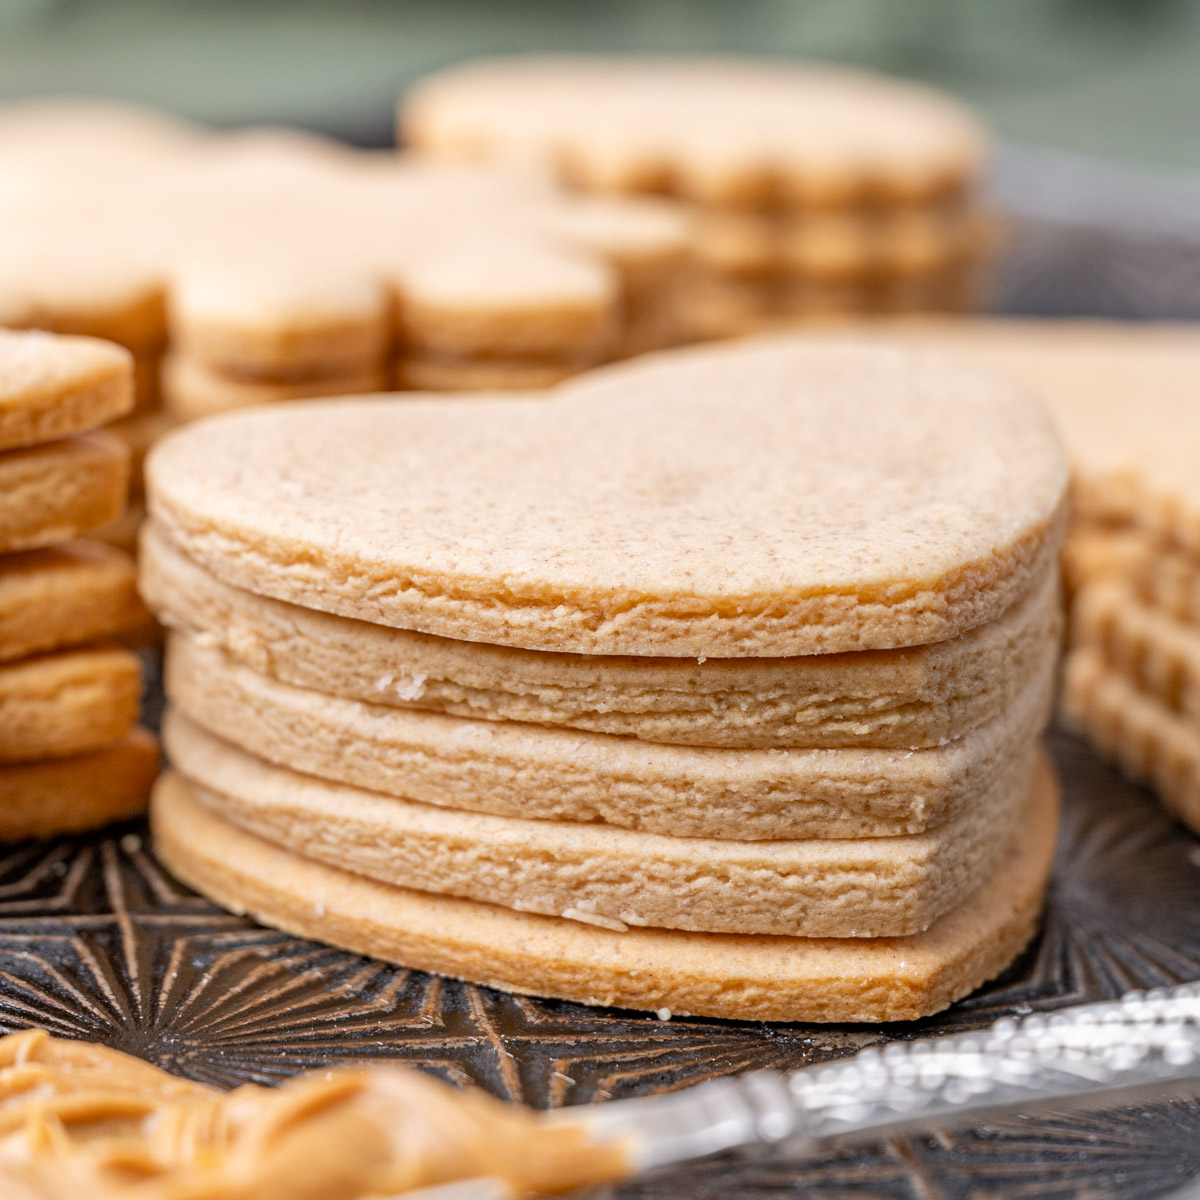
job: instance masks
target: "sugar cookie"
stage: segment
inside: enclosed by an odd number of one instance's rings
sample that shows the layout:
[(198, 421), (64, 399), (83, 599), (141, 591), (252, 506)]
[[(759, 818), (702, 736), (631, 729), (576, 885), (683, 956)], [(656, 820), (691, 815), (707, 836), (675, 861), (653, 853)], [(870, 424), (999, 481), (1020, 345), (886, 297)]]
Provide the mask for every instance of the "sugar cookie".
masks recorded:
[(1062, 628), (1057, 581), (1052, 573), (998, 620), (944, 642), (898, 650), (774, 659), (682, 659), (558, 654), (455, 641), (305, 609), (228, 586), (180, 553), (152, 523), (142, 534), (140, 560), (141, 590), (164, 623), (192, 632), (199, 641), (219, 647), (261, 673), (300, 687), (368, 704), (412, 708), (458, 716), (559, 726), (670, 744), (741, 748), (777, 748), (858, 746), (912, 748), (942, 744), (988, 722), (1016, 700), (1043, 665)]
[(117, 634), (145, 618), (145, 610), (137, 595), (135, 569), (129, 556), (98, 542), (79, 540), (48, 548), (0, 557), (0, 663)]
[(52, 441), (89, 430), (130, 411), (133, 405), (132, 360), (121, 348), (92, 339), (57, 337), (38, 332), (0, 329), (0, 451)]
[(1186, 720), (1158, 700), (1142, 692), (1119, 671), (1107, 665), (1097, 651), (1083, 646), (1069, 653), (1064, 674), (1064, 712), (1069, 723), (1086, 734), (1133, 778), (1158, 789), (1167, 808), (1181, 821), (1200, 835), (1200, 733), (1195, 722)]
[(123, 510), (129, 485), (130, 451), (118, 438), (105, 433), (96, 432), (0, 453), (0, 552), (32, 549), (67, 540), (118, 518)]
[(388, 886), (305, 859), (242, 830), (201, 803), (178, 776), (166, 776), (156, 788), (152, 815), (157, 853), (176, 875), (224, 905), (300, 936), (316, 937), (361, 953), (514, 991), (607, 1005), (748, 1020), (848, 1022), (911, 1020), (939, 1011), (1004, 969), (1033, 935), (1052, 861), (1057, 823), (1057, 790), (1051, 769), (1043, 761), (1037, 772), (1020, 836), (1000, 866), (967, 901), (923, 933), (897, 939), (807, 939), (633, 929), (623, 933), (459, 899), (432, 896)]
[(583, 822), (596, 821), (670, 835), (749, 839), (883, 835), (931, 828), (962, 808), (1003, 803), (1005, 764), (1019, 760), (1043, 728), (1050, 707), (1057, 647), (1049, 647), (1040, 669), (1017, 700), (987, 724), (941, 746), (909, 752), (887, 749), (733, 750), (661, 745), (637, 739), (504, 722), (480, 721), (336, 698), (269, 679), (193, 638), (176, 634), (169, 641), (165, 687), (171, 703), (203, 728), (259, 756), (305, 773), (430, 804), (507, 816)]
[(670, 191), (712, 207), (751, 208), (786, 203), (819, 207), (940, 199), (967, 185), (979, 168), (985, 146), (981, 129), (963, 108), (928, 88), (848, 69), (744, 59), (608, 58), (576, 57), (483, 60), (458, 66), (420, 82), (403, 99), (401, 118), (405, 140), (420, 148), (463, 159), (550, 167), (575, 184), (604, 191)]
[(898, 351), (861, 346), (813, 346), (783, 340), (746, 352), (703, 351), (618, 369), (586, 385), (566, 384), (554, 406), (522, 400), (451, 404), (354, 401), (269, 409), (226, 417), (168, 437), (147, 461), (151, 514), (180, 549), (224, 581), (264, 595), (343, 615), (465, 640), (543, 650), (671, 656), (770, 657), (884, 648), (946, 640), (997, 617), (1047, 571), (1058, 550), (1066, 487), (1066, 462), (1047, 414), (1019, 389), (991, 375)]
[(147, 731), (135, 728), (113, 743), (86, 754), (37, 762), (0, 765), (0, 840), (9, 841), (81, 832), (143, 813), (158, 770), (157, 741)]
[(244, 828), (307, 857), (393, 885), (476, 900), (616, 928), (632, 925), (700, 931), (831, 937), (900, 936), (922, 931), (964, 899), (992, 869), (1011, 841), (1027, 797), (1035, 751), (1032, 746), (1020, 757), (1020, 768), (1006, 773), (1006, 793), (920, 835), (875, 838), (745, 841), (667, 836), (564, 821), (530, 820), (448, 810), (321, 781), (251, 756), (201, 730), (175, 711), (168, 722), (165, 746), (174, 766), (199, 798)]
[(125, 735), (137, 720), (142, 678), (137, 658), (128, 651), (114, 644), (96, 643), (88, 646), (37, 656), (0, 666), (0, 762), (30, 762), (45, 758), (59, 758), (100, 749)]

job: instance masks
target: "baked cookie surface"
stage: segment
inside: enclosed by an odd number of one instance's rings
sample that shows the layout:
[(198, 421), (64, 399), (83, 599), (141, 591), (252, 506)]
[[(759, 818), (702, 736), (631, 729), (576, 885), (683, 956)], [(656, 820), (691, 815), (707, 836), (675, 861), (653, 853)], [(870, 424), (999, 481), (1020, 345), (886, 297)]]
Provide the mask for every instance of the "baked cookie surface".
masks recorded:
[(549, 167), (573, 183), (605, 190), (668, 191), (712, 206), (751, 207), (781, 200), (818, 207), (875, 201), (918, 200), (951, 192), (977, 171), (984, 148), (983, 132), (964, 108), (928, 88), (848, 69), (761, 60), (579, 57), (482, 60), (453, 68), (417, 84), (404, 99), (400, 116), (405, 138), (414, 146), (453, 157)]
[(123, 513), (129, 484), (130, 451), (117, 437), (103, 432), (88, 433), (0, 453), (0, 552), (34, 549), (76, 537), (116, 519)]
[(91, 752), (61, 758), (0, 765), (0, 841), (16, 841), (81, 832), (138, 815), (144, 811), (159, 767), (157, 740), (147, 731), (136, 727), (117, 740)]
[(103, 642), (32, 657), (0, 666), (0, 762), (28, 761), (62, 757), (98, 750), (125, 735), (136, 722), (141, 691), (141, 673), (137, 657), (116, 644)]
[(151, 514), (179, 549), (227, 583), (270, 597), (364, 620), (465, 640), (551, 651), (672, 656), (766, 657), (895, 647), (945, 640), (1000, 616), (1053, 561), (1064, 510), (1067, 465), (1049, 418), (1033, 398), (995, 376), (898, 351), (862, 346), (815, 347), (783, 341), (728, 358), (712, 349), (645, 363), (557, 393), (557, 402), (348, 402), (239, 414), (169, 437), (148, 460)]
[(96, 541), (75, 540), (54, 547), (0, 556), (0, 663), (121, 633), (146, 617), (145, 610), (137, 594), (135, 565), (127, 554)]
[(89, 338), (57, 337), (38, 332), (0, 329), (0, 451), (55, 440), (86, 431), (129, 412), (134, 404), (131, 356), (120, 347)]

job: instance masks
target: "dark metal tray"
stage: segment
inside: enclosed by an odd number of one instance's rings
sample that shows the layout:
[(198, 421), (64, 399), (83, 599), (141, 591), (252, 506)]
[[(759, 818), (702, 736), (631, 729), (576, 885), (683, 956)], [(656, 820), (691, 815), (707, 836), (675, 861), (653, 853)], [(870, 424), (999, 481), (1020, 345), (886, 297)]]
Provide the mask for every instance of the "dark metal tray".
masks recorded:
[[(515, 997), (382, 964), (265, 929), (217, 909), (172, 880), (151, 858), (140, 823), (99, 836), (23, 845), (0, 857), (0, 1028), (9, 1031), (32, 1025), (128, 1050), (175, 1072), (221, 1086), (278, 1080), (304, 1068), (376, 1058), (402, 1059), (457, 1083), (473, 1082), (505, 1098), (537, 1106), (577, 1104), (674, 1088), (717, 1075), (763, 1066), (797, 1067), (891, 1040), (980, 1026), (1003, 1014), (1116, 996), (1124, 990), (1200, 978), (1200, 844), (1169, 822), (1149, 795), (1123, 781), (1073, 738), (1056, 734), (1052, 743), (1066, 792), (1064, 832), (1043, 931), (1033, 946), (1005, 976), (935, 1019), (885, 1027), (767, 1025), (651, 1016)], [(839, 1149), (811, 1162), (717, 1160), (617, 1189), (613, 1196), (662, 1199), (811, 1197), (1149, 1197), (1169, 1194), (1200, 1174), (1200, 1101), (1179, 1100), (1100, 1113), (1018, 1118), (965, 1134), (896, 1138), (869, 1148)]]

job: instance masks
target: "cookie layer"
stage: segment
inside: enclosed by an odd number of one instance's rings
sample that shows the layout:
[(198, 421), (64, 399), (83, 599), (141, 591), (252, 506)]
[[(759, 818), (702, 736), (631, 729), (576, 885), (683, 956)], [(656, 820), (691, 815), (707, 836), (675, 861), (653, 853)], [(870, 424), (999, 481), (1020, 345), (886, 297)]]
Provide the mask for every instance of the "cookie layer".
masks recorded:
[(707, 205), (745, 207), (786, 204), (822, 206), (917, 201), (955, 191), (980, 168), (983, 134), (967, 112), (947, 97), (917, 85), (844, 69), (732, 59), (607, 58), (581, 57), (483, 60), (452, 68), (418, 84), (404, 98), (401, 117), (406, 144), (452, 157), (553, 169), (571, 183), (604, 190), (671, 192)]
[(0, 557), (0, 661), (8, 661), (121, 633), (143, 619), (146, 612), (137, 594), (134, 564), (128, 555), (99, 542), (78, 540), (58, 546)]
[(155, 739), (145, 730), (135, 728), (113, 743), (89, 754), (31, 763), (0, 765), (0, 840), (11, 841), (79, 832), (138, 815), (145, 810), (158, 769), (158, 753)]
[(1086, 735), (1135, 780), (1153, 786), (1161, 794), (1167, 808), (1194, 831), (1200, 834), (1200, 727), (1137, 688), (1133, 682), (1104, 662), (1100, 654), (1089, 648), (1077, 648), (1068, 655), (1064, 676), (1063, 708), (1068, 721)]
[(628, 925), (701, 931), (832, 937), (898, 936), (923, 931), (973, 890), (1007, 849), (1028, 794), (1035, 748), (1022, 755), (1019, 769), (1006, 773), (1007, 792), (924, 834), (885, 838), (751, 842), (664, 836), (595, 825), (513, 819), (427, 806), (313, 779), (243, 753), (173, 713), (164, 741), (173, 765), (200, 799), (250, 831), (313, 859), (396, 886), (472, 899), (623, 930)]
[(1166, 708), (1192, 718), (1200, 732), (1200, 629), (1183, 623), (1141, 600), (1132, 586), (1113, 580), (1100, 580), (1087, 585), (1077, 594), (1072, 609), (1072, 642), (1096, 650), (1111, 668), (1134, 682), (1138, 689), (1159, 700)]
[(116, 519), (122, 513), (129, 482), (129, 450), (115, 437), (102, 433), (86, 433), (78, 436), (0, 454), (0, 552), (31, 549), (67, 540)]
[(1058, 552), (1066, 483), (1065, 460), (1048, 417), (1036, 402), (998, 377), (899, 352), (863, 346), (815, 346), (782, 340), (750, 355), (709, 349), (650, 360), (559, 391), (555, 406), (521, 400), (449, 403), (342, 402), (237, 414), (168, 437), (147, 461), (151, 513), (179, 548), (229, 584), (312, 608), (468, 641), (581, 653), (767, 658), (921, 644), (950, 638), (998, 617), (1044, 573)]
[(492, 720), (516, 721), (634, 737), (658, 743), (737, 748), (773, 748), (863, 746), (909, 748), (937, 745), (988, 722), (1017, 698), (1040, 670), (1061, 629), (1057, 580), (1053, 573), (999, 619), (952, 640), (910, 649), (777, 659), (682, 659), (556, 654), (461, 642), (320, 613), (230, 587), (177, 551), (153, 524), (142, 535), (139, 563), (141, 592), (163, 620), (280, 681), (350, 700)]
[(939, 1011), (1002, 971), (1028, 942), (1035, 929), (1052, 860), (1057, 826), (1057, 789), (1050, 766), (1041, 761), (1019, 837), (995, 872), (968, 900), (924, 933), (896, 939), (805, 939), (636, 929), (621, 933), (464, 900), (428, 895), (387, 886), (304, 859), (242, 830), (199, 802), (178, 776), (165, 776), (155, 791), (153, 817), (157, 853), (174, 873), (224, 906), (301, 936), (314, 937), (361, 953), (511, 991), (606, 1005), (747, 1020), (846, 1022), (912, 1020)]
[(1090, 581), (1103, 578), (1124, 582), (1131, 586), (1142, 600), (1166, 616), (1182, 622), (1200, 626), (1200, 560), (1169, 545), (1157, 541), (1127, 525), (1106, 527), (1083, 524), (1073, 528), (1064, 549), (1064, 575), (1070, 591), (1076, 591)]
[(394, 385), (400, 390), (433, 391), (525, 391), (552, 387), (578, 373), (580, 368), (573, 363), (517, 359), (508, 361), (496, 359), (444, 360), (406, 357), (398, 360), (393, 372)]
[(163, 362), (163, 385), (164, 402), (168, 410), (178, 421), (189, 421), (223, 412), (312, 396), (338, 396), (382, 390), (385, 385), (384, 372), (380, 366), (370, 366), (349, 372), (319, 377), (284, 380), (263, 380), (239, 378), (183, 355), (171, 354)]
[(130, 495), (132, 500), (140, 500), (144, 494), (144, 479), (143, 472), (145, 459), (152, 445), (174, 427), (179, 422), (166, 412), (156, 411), (136, 414), (113, 423), (106, 427), (105, 432), (116, 437), (128, 447), (130, 454)]
[[(415, 161), (411, 156), (367, 154), (309, 135), (270, 130), (144, 138), (135, 113), (97, 123), (80, 112), (64, 113), (47, 139), (40, 114), (30, 111), (5, 118), (17, 137), (0, 137), (0, 323), (111, 336), (148, 363), (168, 346), (230, 372), (275, 382), (320, 374), (368, 373), (390, 356), (491, 355), (502, 359), (546, 355), (583, 367), (605, 361), (628, 346), (636, 309), (643, 305), (663, 314), (674, 305), (675, 272), (667, 265), (681, 251), (683, 217), (658, 205), (612, 199), (601, 213), (535, 176)], [(71, 186), (83, 170), (90, 181), (86, 196)]]
[(98, 643), (84, 648), (60, 651), (0, 666), (0, 762), (24, 762), (75, 755), (98, 749), (124, 736), (137, 720), (141, 688), (141, 674), (137, 657), (117, 645)]
[(1055, 657), (1053, 649), (1023, 695), (995, 720), (946, 745), (927, 749), (735, 750), (659, 745), (634, 739), (508, 722), (479, 721), (335, 698), (275, 681), (182, 634), (169, 639), (166, 691), (175, 707), (207, 730), (260, 757), (310, 775), (424, 803), (503, 816), (603, 823), (669, 835), (763, 840), (802, 837), (849, 837), (917, 832), (937, 825), (964, 807), (997, 803), (1004, 766), (1019, 758), (1040, 733), (1049, 708)]
[(131, 355), (116, 346), (90, 339), (57, 337), (39, 332), (0, 329), (0, 451), (59, 439), (94, 428), (131, 410), (134, 403)]

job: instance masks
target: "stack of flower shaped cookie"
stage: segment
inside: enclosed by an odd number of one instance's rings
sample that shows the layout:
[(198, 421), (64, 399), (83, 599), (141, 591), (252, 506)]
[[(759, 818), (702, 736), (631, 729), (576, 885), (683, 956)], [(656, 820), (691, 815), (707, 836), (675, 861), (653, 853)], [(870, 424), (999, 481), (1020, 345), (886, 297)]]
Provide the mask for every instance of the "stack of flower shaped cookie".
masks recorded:
[(136, 728), (141, 676), (136, 656), (109, 640), (145, 615), (136, 594), (133, 564), (127, 555), (105, 544), (76, 538), (118, 517), (125, 505), (130, 455), (119, 440), (94, 428), (127, 412), (134, 402), (130, 356), (118, 347), (89, 339), (0, 331), (0, 839), (7, 840), (83, 829), (142, 810), (157, 766), (153, 739)]
[(143, 541), (142, 590), (169, 627), (167, 744), (175, 771), (158, 786), (154, 817), (158, 852), (178, 875), (226, 905), (279, 926), (385, 958), (513, 990), (642, 1008), (761, 1019), (888, 1020), (935, 1012), (1002, 969), (1032, 936), (1054, 844), (1056, 792), (1037, 745), (1050, 702), (1058, 639), (1057, 572), (1066, 479), (1065, 459), (1046, 413), (1019, 389), (976, 370), (864, 346), (821, 349), (783, 343), (752, 356), (693, 351), (632, 364), (561, 388), (554, 401), (308, 403), (227, 416), (169, 436), (149, 459), (151, 521)]
[[(49, 104), (0, 107), (0, 324), (106, 336), (135, 352), (145, 389), (138, 410), (154, 409), (160, 363), (166, 409), (179, 421), (277, 400), (405, 387), (429, 390), (545, 386), (618, 356), (679, 341), (678, 292), (689, 258), (686, 218), (670, 206), (646, 200), (569, 197), (545, 180), (488, 169), (420, 162), (398, 154), (370, 154), (291, 130), (255, 130), (219, 134), (120, 106)], [(85, 194), (76, 185), (82, 172), (90, 182)]]
[(404, 138), (420, 152), (447, 158), (545, 168), (572, 185), (590, 191), (667, 195), (683, 201), (694, 216), (694, 247), (701, 269), (688, 297), (691, 332), (699, 336), (732, 334), (799, 317), (855, 312), (957, 310), (972, 306), (987, 240), (975, 193), (984, 154), (984, 136), (970, 114), (948, 98), (918, 86), (854, 71), (761, 61), (569, 58), (486, 61), (453, 68), (419, 84), (403, 101), (400, 121)]
[[(165, 116), (138, 110), (65, 102), (18, 104), (0, 108), (0, 171), (5, 176), (3, 229), (0, 233), (0, 325), (31, 327), (104, 339), (125, 347), (133, 357), (133, 407), (108, 425), (107, 432), (121, 439), (130, 449), (130, 505), (117, 520), (94, 532), (95, 536), (123, 549), (133, 550), (142, 507), (142, 462), (149, 447), (173, 422), (162, 410), (160, 371), (166, 340), (162, 287), (144, 285), (145, 263), (132, 242), (146, 239), (145, 222), (118, 195), (133, 187), (140, 164), (181, 144), (190, 134), (189, 127)], [(138, 234), (122, 236), (120, 230), (125, 223), (139, 226)], [(35, 177), (42, 185), (26, 196), (24, 187)], [(77, 185), (81, 176), (90, 181), (86, 190)]]

